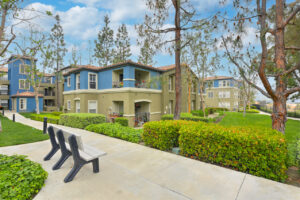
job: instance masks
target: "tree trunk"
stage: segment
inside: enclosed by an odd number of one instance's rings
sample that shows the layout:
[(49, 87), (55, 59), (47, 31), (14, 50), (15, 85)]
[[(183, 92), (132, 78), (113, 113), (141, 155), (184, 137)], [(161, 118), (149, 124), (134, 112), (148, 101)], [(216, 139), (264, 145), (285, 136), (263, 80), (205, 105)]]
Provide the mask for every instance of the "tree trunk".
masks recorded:
[(287, 120), (286, 116), (287, 112), (286, 107), (286, 99), (287, 98), (283, 97), (281, 99), (274, 101), (273, 102), (273, 112), (271, 117), (272, 119), (272, 128), (279, 131), (283, 133), (285, 133), (285, 125)]
[(245, 117), (246, 113), (246, 107), (247, 105), (246, 98), (244, 95), (243, 108), (243, 117)]
[(38, 91), (36, 88), (34, 92), (35, 96), (36, 108), (36, 114), (40, 114), (39, 105), (39, 98), (38, 94), (39, 96)]
[(60, 96), (59, 91), (60, 93), (59, 88), (59, 70), (58, 63), (57, 61), (56, 76), (56, 95), (57, 111), (60, 111), (61, 104), (60, 101)]
[(189, 81), (188, 90), (188, 111), (190, 114), (191, 110), (191, 85)]
[(200, 84), (200, 94), (201, 108), (203, 112), (204, 116), (205, 117), (206, 117), (205, 110), (205, 105), (203, 95), (204, 89), (204, 85), (203, 81), (204, 83), (203, 79)]
[(180, 2), (176, 0), (173, 0), (173, 2), (175, 10), (175, 28), (176, 26), (175, 37), (176, 44), (175, 51), (175, 93), (176, 95), (175, 100), (176, 98), (175, 104), (174, 119), (176, 120), (180, 119), (181, 107), (181, 64), (180, 60), (181, 48), (181, 36), (180, 17)]

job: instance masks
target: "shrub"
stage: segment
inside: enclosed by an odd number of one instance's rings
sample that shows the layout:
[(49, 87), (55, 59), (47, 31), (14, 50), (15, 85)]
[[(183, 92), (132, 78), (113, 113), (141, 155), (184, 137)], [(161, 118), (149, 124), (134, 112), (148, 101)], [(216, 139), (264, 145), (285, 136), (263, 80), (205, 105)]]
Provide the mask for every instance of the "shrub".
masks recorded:
[(50, 115), (42, 114), (31, 114), (30, 117), (30, 119), (38, 121), (42, 121), (42, 122), (44, 121), (44, 117), (47, 117), (47, 122), (50, 123), (55, 124), (59, 124), (59, 117), (54, 116)]
[(42, 187), (48, 175), (46, 171), (44, 171), (40, 164), (31, 161), (25, 158), (27, 156), (17, 156), (19, 155), (8, 156), (0, 154), (0, 199), (32, 199)]
[(61, 114), (60, 117), (59, 124), (76, 128), (80, 128), (84, 129), (87, 126), (91, 124), (95, 124), (104, 123), (106, 120), (105, 116), (101, 114), (89, 113), (69, 113), (67, 114)]
[(115, 123), (118, 123), (122, 125), (123, 126), (128, 126), (128, 119), (124, 117), (118, 117), (116, 118), (115, 119)]
[(287, 149), (284, 135), (276, 130), (250, 127), (237, 127), (227, 128), (214, 124), (207, 124), (199, 122), (197, 125), (189, 126), (182, 126), (179, 132), (179, 145), (182, 155), (197, 159), (211, 163), (216, 163), (222, 166), (230, 167), (237, 170), (244, 172), (278, 181), (284, 181), (286, 178), (286, 173)]
[[(181, 113), (180, 115), (180, 119), (182, 120), (193, 121), (197, 121), (195, 122), (199, 121), (208, 122), (208, 118), (201, 117), (195, 116), (194, 116), (190, 113)], [(175, 115), (169, 114), (165, 115), (164, 115), (160, 118), (163, 120), (173, 120), (173, 116)]]
[(297, 145), (296, 148), (296, 163), (299, 167), (300, 165), (300, 140), (299, 138), (296, 144)]
[(258, 108), (254, 105), (251, 105), (250, 108), (252, 109), (256, 109)]
[(180, 127), (184, 124), (196, 124), (196, 122), (191, 122), (180, 120), (177, 120), (173, 121), (154, 121), (144, 124), (144, 130), (142, 135), (143, 141), (144, 141), (146, 145), (162, 150), (169, 150), (173, 147), (178, 147), (178, 143), (179, 131)]
[(109, 123), (104, 123), (100, 124), (92, 124), (88, 126), (85, 128), (86, 130), (102, 134), (109, 136), (136, 143), (138, 143), (141, 141), (141, 137), (142, 129), (135, 129), (130, 127), (126, 127), (121, 125), (118, 123), (113, 123), (115, 124)]
[[(248, 109), (247, 108), (246, 113), (259, 113), (259, 111), (255, 109)], [(238, 112), (244, 112), (243, 109)]]
[[(191, 110), (191, 114), (195, 116), (204, 117), (204, 112), (201, 110), (193, 110), (192, 112)], [(208, 116), (208, 111), (209, 110), (205, 109), (205, 116)]]
[(56, 112), (53, 112), (49, 113), (56, 116), (59, 116), (64, 113), (62, 112), (54, 111)]
[(212, 107), (207, 107), (206, 109), (208, 113), (208, 114), (212, 114), (216, 112), (224, 111), (228, 111), (230, 110), (226, 108)]

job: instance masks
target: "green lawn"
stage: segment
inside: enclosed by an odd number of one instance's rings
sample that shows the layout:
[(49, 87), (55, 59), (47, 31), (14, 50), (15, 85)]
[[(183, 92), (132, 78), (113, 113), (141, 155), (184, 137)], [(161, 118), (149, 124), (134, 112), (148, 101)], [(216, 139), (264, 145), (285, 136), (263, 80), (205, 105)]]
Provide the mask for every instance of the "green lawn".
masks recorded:
[(1, 121), (2, 125), (2, 132), (0, 132), (0, 147), (21, 144), (30, 143), (45, 140), (49, 138), (47, 134), (43, 134), (41, 130), (38, 130), (29, 126), (24, 125), (20, 123), (16, 122), (15, 123), (8, 119), (8, 118), (0, 116)]
[[(243, 117), (243, 113), (230, 112), (226, 112), (226, 115), (219, 124), (225, 126), (229, 127), (232, 126), (246, 126), (267, 127), (271, 127), (272, 124), (270, 116), (257, 114), (248, 114), (247, 112), (245, 117)], [(288, 164), (289, 166), (294, 165), (296, 165), (296, 143), (297, 139), (300, 139), (300, 121), (292, 120), (288, 119), (287, 123), (286, 124), (286, 140), (288, 144)]]

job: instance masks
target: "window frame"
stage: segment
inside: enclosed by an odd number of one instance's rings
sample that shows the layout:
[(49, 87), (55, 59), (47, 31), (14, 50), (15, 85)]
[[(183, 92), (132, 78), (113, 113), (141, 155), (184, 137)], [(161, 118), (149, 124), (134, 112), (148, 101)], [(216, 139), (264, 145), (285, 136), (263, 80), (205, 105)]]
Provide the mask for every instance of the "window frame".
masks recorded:
[[(80, 89), (80, 73), (76, 74), (75, 78), (76, 76), (76, 84), (75, 89), (78, 90)], [(79, 87), (78, 89), (78, 85), (79, 83)]]
[[(26, 73), (25, 65), (21, 63), (19, 65), (19, 74), (27, 75), (28, 73), (27, 71)], [(22, 67), (24, 67), (24, 72), (21, 72)]]
[[(30, 83), (26, 80), (28, 79), (19, 79), (19, 84), (19, 89), (24, 90), (29, 90), (30, 88)], [(21, 82), (24, 81), (24, 86), (22, 89), (20, 86), (21, 86)], [(28, 87), (26, 87), (26, 83), (28, 83)]]
[(67, 110), (71, 110), (71, 100), (67, 100)]
[(94, 113), (98, 113), (98, 100), (88, 100), (88, 113), (92, 113), (90, 111), (90, 103), (92, 102), (96, 102), (96, 112)]
[(67, 86), (70, 87), (71, 85), (71, 77), (69, 75), (67, 78)]
[[(27, 98), (19, 98), (19, 110), (23, 110), (21, 111), (27, 110)], [(21, 106), (21, 104), (22, 106), (21, 101), (23, 101), (23, 109)]]
[[(97, 73), (89, 72), (88, 75), (88, 89), (95, 90), (93, 89), (98, 89), (98, 83), (97, 85), (98, 81), (98, 74)], [(90, 85), (91, 81), (90, 80), (90, 75), (95, 75), (95, 88), (91, 88)]]

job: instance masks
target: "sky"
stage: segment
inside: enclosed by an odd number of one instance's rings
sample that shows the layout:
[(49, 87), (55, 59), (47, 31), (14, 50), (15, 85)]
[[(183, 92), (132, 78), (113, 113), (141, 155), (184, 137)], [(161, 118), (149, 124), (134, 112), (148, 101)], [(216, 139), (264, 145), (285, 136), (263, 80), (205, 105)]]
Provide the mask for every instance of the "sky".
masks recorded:
[[(145, 13), (147, 12), (147, 7), (144, 0), (24, 0), (22, 7), (26, 10), (24, 14), (30, 16), (39, 16), (30, 21), (34, 26), (39, 27), (42, 31), (50, 33), (51, 29), (55, 22), (54, 18), (40, 13), (29, 11), (32, 10), (43, 12), (49, 11), (54, 15), (59, 14), (61, 18), (61, 24), (64, 31), (66, 46), (68, 52), (64, 60), (64, 65), (67, 66), (70, 64), (72, 48), (76, 47), (81, 55), (81, 64), (89, 64), (88, 48), (94, 49), (93, 45), (99, 31), (103, 26), (103, 19), (105, 15), (109, 15), (111, 22), (110, 26), (116, 34), (118, 28), (122, 23), (126, 24), (128, 30), (131, 43), (131, 51), (132, 55), (130, 59), (137, 62), (140, 48), (136, 43), (138, 35), (134, 28), (135, 24), (143, 23)], [(221, 10), (227, 10), (229, 18), (233, 9), (232, 0), (228, 0), (223, 6), (218, 2), (221, 0), (191, 0), (193, 5), (202, 16), (207, 16), (215, 13)], [(176, 63), (174, 57), (163, 51), (158, 51), (154, 59), (156, 63), (155, 66), (162, 66)], [(244, 44), (252, 43), (255, 46), (259, 46), (259, 41), (256, 36), (257, 31), (256, 27), (250, 26), (246, 28), (246, 33), (243, 38)], [(226, 67), (215, 72), (215, 75), (232, 76), (229, 69), (232, 65), (227, 58), (221, 58), (221, 64)], [(18, 31), (22, 33), (28, 28), (28, 24), (23, 24), (18, 27)], [(265, 99), (258, 94), (258, 99)], [(222, 34), (222, 29), (220, 29), (219, 35)], [(171, 19), (170, 24), (174, 23)], [(95, 61), (93, 64), (97, 65)]]

